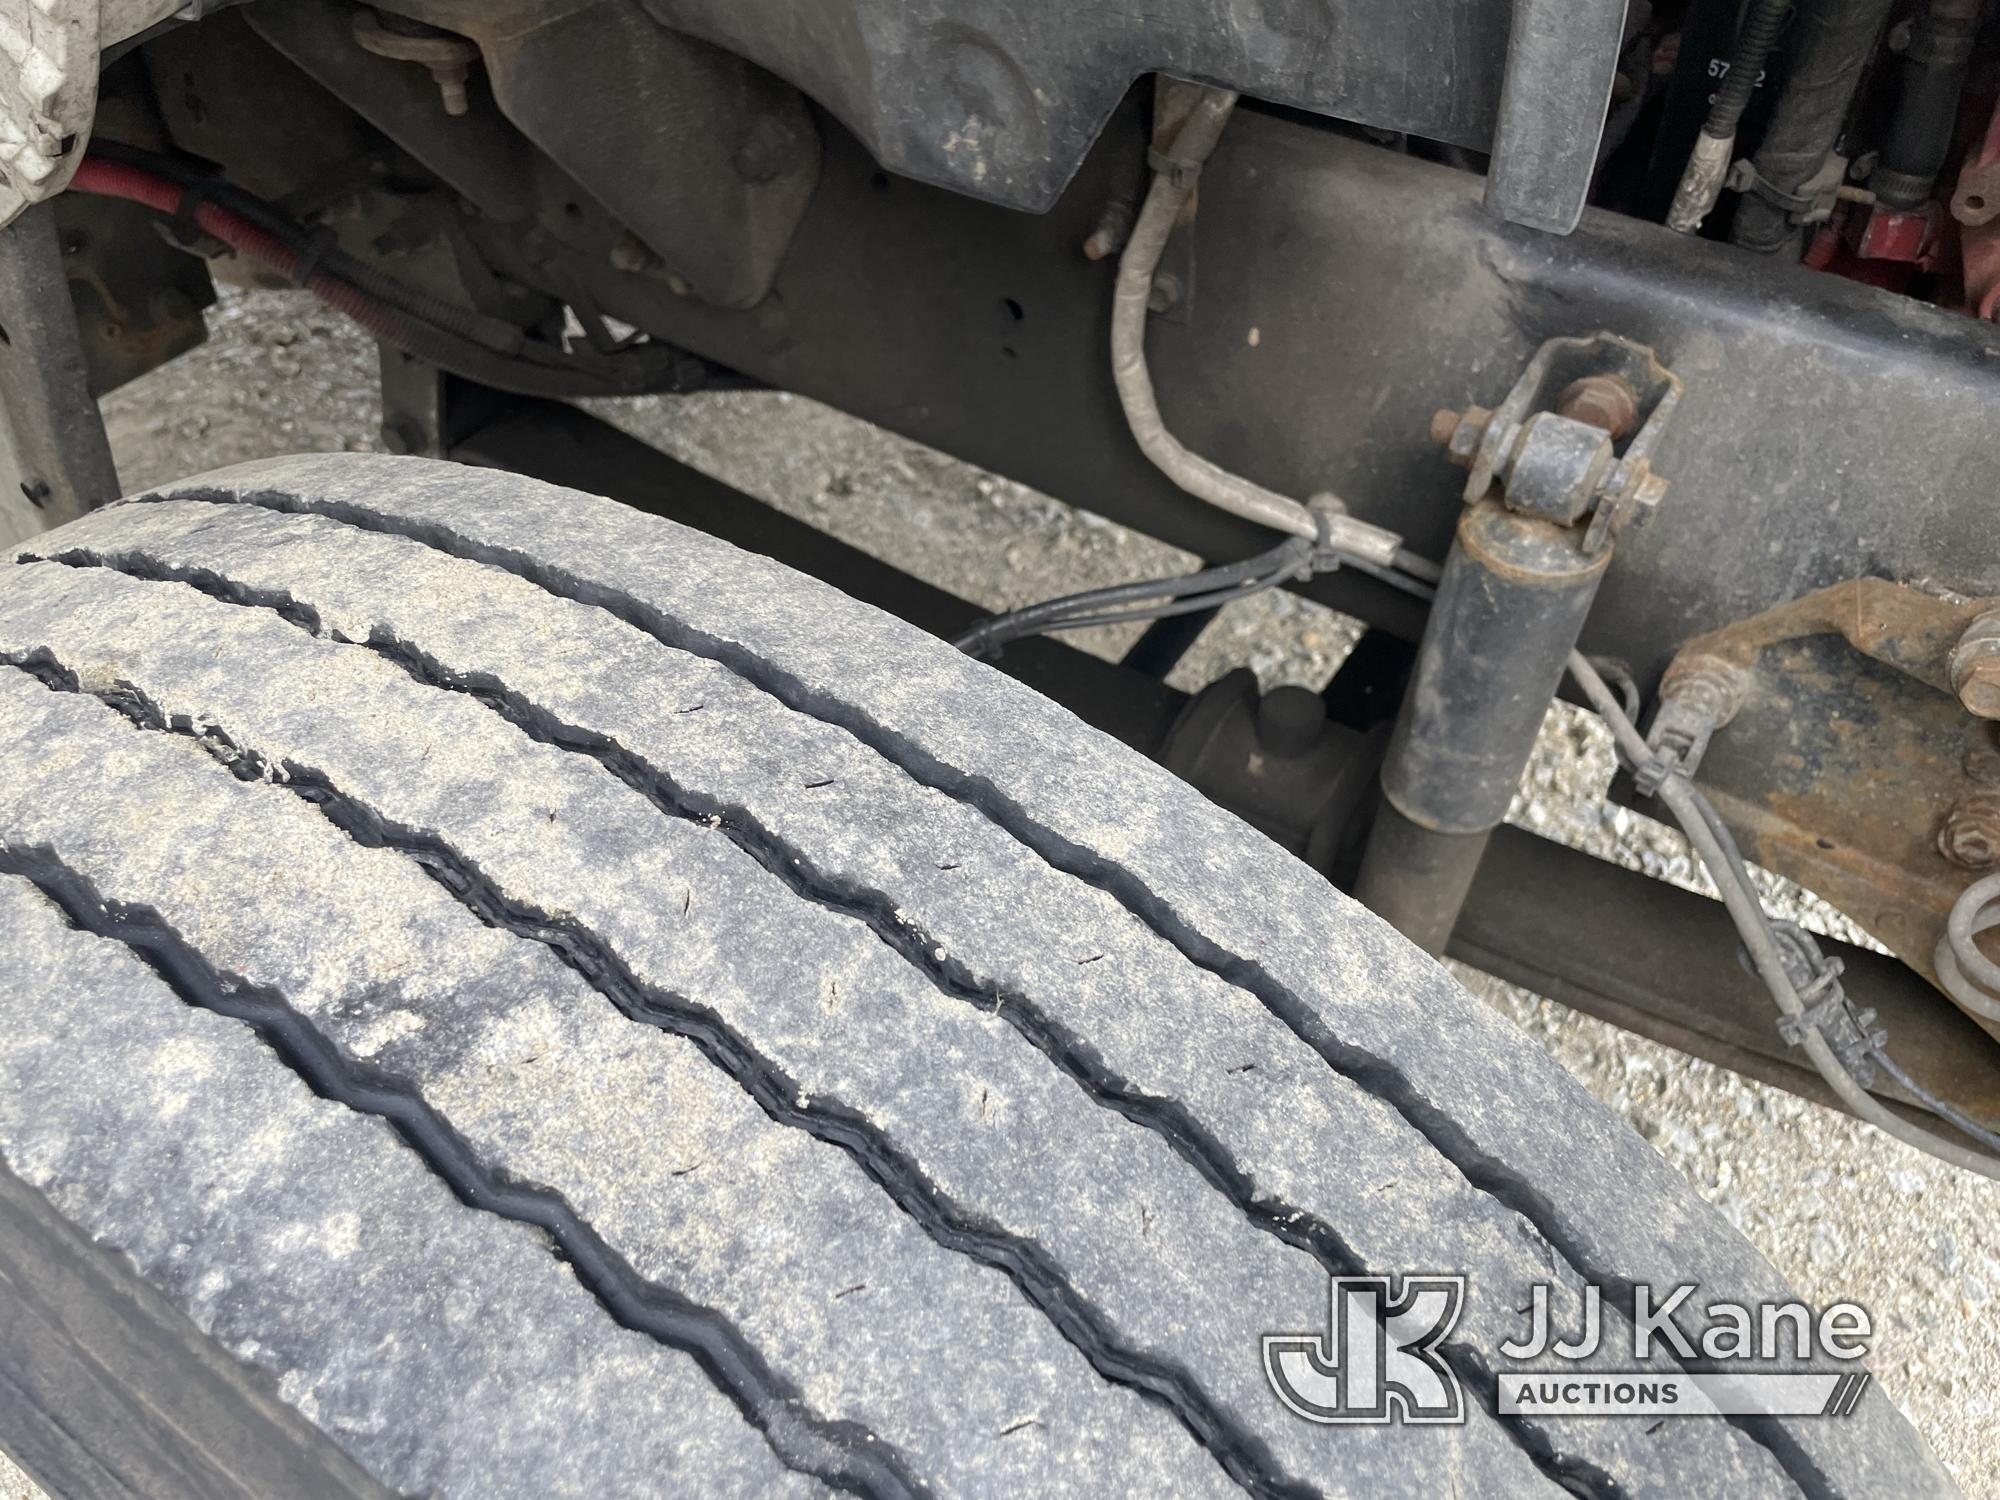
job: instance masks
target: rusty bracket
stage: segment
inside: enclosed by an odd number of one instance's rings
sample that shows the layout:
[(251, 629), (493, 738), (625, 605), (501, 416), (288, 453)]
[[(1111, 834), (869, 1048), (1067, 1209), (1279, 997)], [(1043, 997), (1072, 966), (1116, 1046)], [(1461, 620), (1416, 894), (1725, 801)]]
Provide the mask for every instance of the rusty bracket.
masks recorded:
[(1624, 526), (1646, 515), (1664, 498), (1668, 483), (1651, 469), (1653, 457), (1682, 395), (1683, 384), (1647, 347), (1609, 333), (1545, 340), (1498, 408), (1437, 412), (1430, 429), (1455, 463), (1470, 470), (1462, 497), (1471, 506), (1499, 485), (1510, 508), (1569, 527), (1589, 519), (1581, 545), (1586, 556), (1602, 552)]
[[(1648, 739), (1688, 774), (1705, 762), (1711, 799), (1744, 840), (1748, 857), (1823, 896), (1933, 984), (1941, 984), (1936, 958), (1951, 910), (1972, 877), (2000, 865), (2000, 670), (2000, 600), (1940, 597), (1882, 579), (1862, 578), (1835, 584), (1687, 642), (1668, 669)], [(1998, 1036), (2000, 1023), (1978, 1010), (1963, 1006)], [(1757, 788), (1749, 795), (1713, 788)]]

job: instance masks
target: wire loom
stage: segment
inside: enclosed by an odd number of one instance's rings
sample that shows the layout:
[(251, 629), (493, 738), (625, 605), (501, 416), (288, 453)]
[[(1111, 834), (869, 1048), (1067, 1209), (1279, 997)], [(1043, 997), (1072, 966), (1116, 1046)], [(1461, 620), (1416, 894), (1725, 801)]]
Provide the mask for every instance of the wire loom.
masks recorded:
[(191, 251), (205, 239), (311, 292), (381, 342), (467, 380), (518, 395), (559, 399), (697, 389), (745, 382), (674, 346), (644, 340), (610, 352), (567, 348), (532, 338), (522, 329), (413, 289), (340, 249), (330, 232), (301, 224), (263, 200), (207, 171), (162, 155), (110, 142), (96, 142), (69, 184), (72, 191), (135, 202), (162, 215), (171, 242)]

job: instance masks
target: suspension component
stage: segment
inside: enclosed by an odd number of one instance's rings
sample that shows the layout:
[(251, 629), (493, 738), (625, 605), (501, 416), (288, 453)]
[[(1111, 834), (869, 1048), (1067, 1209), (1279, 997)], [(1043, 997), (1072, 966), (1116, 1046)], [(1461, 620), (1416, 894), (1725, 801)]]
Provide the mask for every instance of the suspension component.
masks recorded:
[[(1441, 951), (1456, 921), (1492, 830), (1503, 819), (1610, 558), (1617, 531), (1658, 503), (1666, 487), (1649, 462), (1680, 395), (1681, 385), (1644, 346), (1603, 334), (1545, 342), (1499, 408), (1434, 418), (1433, 429), (1455, 461), (1471, 470), (1460, 520), (1382, 773), (1383, 800), (1363, 858), (1356, 895), (1428, 951)], [(1621, 451), (1612, 433), (1621, 427), (1634, 433)]]

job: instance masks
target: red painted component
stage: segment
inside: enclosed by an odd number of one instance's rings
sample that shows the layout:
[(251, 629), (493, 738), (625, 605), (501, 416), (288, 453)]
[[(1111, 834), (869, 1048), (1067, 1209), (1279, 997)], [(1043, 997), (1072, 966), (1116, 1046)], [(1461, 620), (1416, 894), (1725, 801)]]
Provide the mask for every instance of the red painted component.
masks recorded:
[(1837, 206), (1832, 219), (1816, 231), (1805, 252), (1804, 263), (1813, 268), (1904, 295), (1911, 294), (1915, 276), (1935, 269), (1947, 242), (1945, 215), (1939, 205), (1930, 202), (1915, 210), (1903, 211), (1844, 203)]
[(1854, 253), (1863, 259), (1909, 263), (1924, 269), (1931, 269), (1937, 261), (1941, 242), (1942, 210), (1936, 202), (1926, 202), (1917, 209), (1904, 211), (1871, 206), (1865, 215), (1850, 221), (1858, 226), (1853, 245)]
[(188, 205), (194, 226), (241, 255), (314, 292), (331, 307), (346, 314), (378, 338), (400, 346), (406, 336), (401, 320), (390, 310), (347, 283), (314, 268), (299, 253), (261, 229), (196, 193), (144, 169), (87, 155), (68, 184), (73, 191), (134, 201), (171, 217)]

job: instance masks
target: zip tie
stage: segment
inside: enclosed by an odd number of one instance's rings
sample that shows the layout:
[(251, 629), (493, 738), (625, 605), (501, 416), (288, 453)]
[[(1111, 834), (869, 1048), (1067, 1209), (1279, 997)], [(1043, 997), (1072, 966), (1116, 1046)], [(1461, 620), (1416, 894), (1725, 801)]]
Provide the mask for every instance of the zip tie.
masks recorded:
[(1202, 169), (1202, 164), (1199, 160), (1177, 157), (1161, 151), (1156, 148), (1148, 147), (1147, 161), (1150, 168), (1155, 174), (1165, 179), (1178, 190), (1193, 191)]

